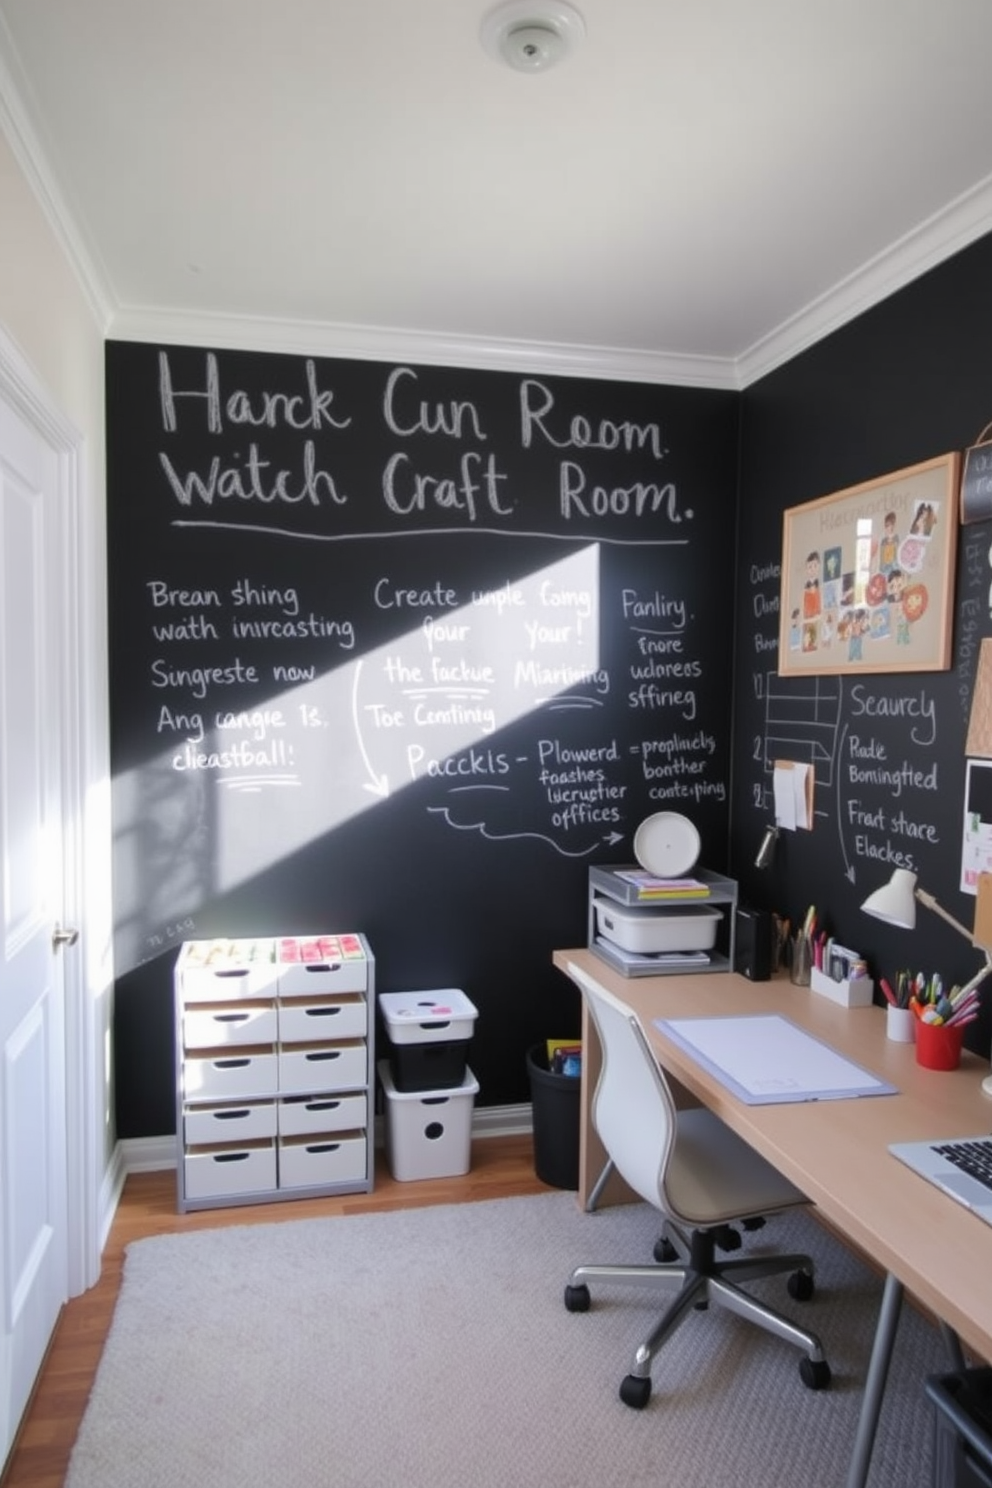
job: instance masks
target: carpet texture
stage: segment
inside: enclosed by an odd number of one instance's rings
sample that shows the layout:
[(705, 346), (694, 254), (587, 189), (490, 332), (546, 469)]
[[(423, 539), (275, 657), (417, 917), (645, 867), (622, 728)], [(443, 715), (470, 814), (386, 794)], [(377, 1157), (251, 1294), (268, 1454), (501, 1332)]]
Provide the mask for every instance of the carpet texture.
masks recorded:
[[(571, 1193), (557, 1193), (380, 1214), (269, 1223), (147, 1239), (129, 1246), (121, 1295), (66, 1480), (67, 1488), (518, 1488), (617, 1488), (677, 1484), (681, 1488), (838, 1488), (845, 1480), (881, 1291), (879, 1280), (803, 1213), (781, 1217), (746, 1239), (746, 1248), (810, 1249), (818, 1263), (817, 1297), (805, 1304), (790, 1300), (781, 1277), (753, 1287), (819, 1331), (834, 1375), (830, 1390), (811, 1393), (798, 1378), (799, 1352), (718, 1309), (691, 1315), (655, 1362), (652, 1400), (642, 1413), (624, 1407), (616, 1391), (654, 1315), (642, 1292), (601, 1289), (587, 1314), (568, 1314), (561, 1298), (571, 1267), (581, 1261), (650, 1260), (658, 1219), (645, 1205), (581, 1214)], [(924, 1488), (931, 1482), (931, 1410), (922, 1391), (926, 1373), (947, 1371), (938, 1332), (907, 1307), (903, 1314), (869, 1481), (872, 1488)]]

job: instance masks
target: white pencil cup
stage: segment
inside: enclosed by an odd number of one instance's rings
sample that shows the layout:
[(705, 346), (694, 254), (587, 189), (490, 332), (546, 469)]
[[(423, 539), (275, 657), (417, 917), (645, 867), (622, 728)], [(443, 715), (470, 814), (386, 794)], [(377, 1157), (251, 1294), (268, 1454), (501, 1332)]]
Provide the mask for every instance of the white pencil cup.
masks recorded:
[(912, 1009), (886, 1005), (886, 1033), (889, 1040), (904, 1043), (915, 1043), (915, 1036), (916, 1016)]

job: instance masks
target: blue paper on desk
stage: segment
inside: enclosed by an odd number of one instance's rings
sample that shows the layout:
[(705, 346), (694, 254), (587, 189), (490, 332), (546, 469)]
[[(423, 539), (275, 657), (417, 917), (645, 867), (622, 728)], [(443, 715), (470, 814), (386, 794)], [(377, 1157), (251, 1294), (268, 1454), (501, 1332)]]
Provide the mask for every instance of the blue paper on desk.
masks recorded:
[(819, 1100), (895, 1094), (897, 1089), (846, 1058), (778, 1013), (655, 1020), (655, 1026), (746, 1104), (794, 1103)]

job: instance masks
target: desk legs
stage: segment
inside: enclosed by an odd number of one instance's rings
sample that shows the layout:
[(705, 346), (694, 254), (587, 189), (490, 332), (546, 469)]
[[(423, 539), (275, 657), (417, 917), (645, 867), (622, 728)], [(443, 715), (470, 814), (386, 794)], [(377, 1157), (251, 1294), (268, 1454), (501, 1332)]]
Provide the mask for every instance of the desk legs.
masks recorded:
[(865, 1488), (870, 1462), (903, 1296), (903, 1286), (893, 1274), (887, 1273), (870, 1360), (852, 1457), (847, 1479), (847, 1488)]

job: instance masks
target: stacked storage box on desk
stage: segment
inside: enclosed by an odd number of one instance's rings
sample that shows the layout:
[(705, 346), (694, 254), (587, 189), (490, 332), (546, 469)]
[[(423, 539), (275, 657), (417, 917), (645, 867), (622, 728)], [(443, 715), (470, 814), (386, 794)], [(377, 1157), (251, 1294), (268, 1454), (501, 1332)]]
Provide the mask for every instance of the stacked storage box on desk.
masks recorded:
[(702, 868), (676, 879), (662, 879), (634, 865), (589, 868), (588, 945), (595, 953), (626, 976), (725, 970), (733, 967), (737, 888), (736, 882)]
[(400, 1181), (460, 1175), (469, 1171), (474, 1098), (480, 1089), (466, 1061), (478, 1011), (460, 989), (380, 994), (379, 1002), (389, 1043), (389, 1056), (377, 1066), (385, 1098), (387, 1156), (392, 1176)]
[(190, 941), (182, 947), (175, 970), (177, 1083), (178, 1202), (180, 1210), (371, 1189), (374, 1177), (373, 1124), (369, 1100), (374, 1054), (374, 1020), (368, 1016), (374, 992), (374, 962), (365, 938), (357, 934)]

